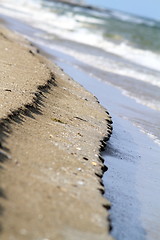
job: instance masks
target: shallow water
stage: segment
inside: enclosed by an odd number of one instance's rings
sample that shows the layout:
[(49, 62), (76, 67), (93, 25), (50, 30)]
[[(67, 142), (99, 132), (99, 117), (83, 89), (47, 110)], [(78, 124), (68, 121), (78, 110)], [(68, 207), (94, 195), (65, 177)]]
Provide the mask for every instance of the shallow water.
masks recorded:
[[(121, 95), (120, 91), (116, 90), (112, 87), (106, 84), (100, 83), (96, 79), (90, 78), (85, 74), (76, 68), (73, 72), (72, 65), (56, 61), (61, 67), (90, 91), (97, 96), (100, 101), (110, 112), (113, 118), (114, 124), (114, 128), (113, 135), (107, 146), (106, 151), (103, 155), (105, 158), (105, 163), (109, 168), (103, 179), (106, 191), (105, 196), (112, 202), (111, 215), (111, 219), (113, 228), (112, 235), (119, 240), (136, 240), (141, 240), (145, 239), (154, 240), (160, 239), (159, 229), (160, 227), (160, 196), (159, 192), (160, 186), (160, 173), (159, 162), (160, 150), (158, 145), (156, 144), (144, 134), (142, 133), (126, 119), (124, 119), (126, 110), (127, 113), (127, 105), (129, 105), (125, 96)], [(117, 101), (113, 102), (113, 96), (117, 95)], [(123, 115), (120, 114), (122, 106), (121, 105), (123, 101)]]
[[(159, 230), (160, 226), (160, 196), (159, 192), (160, 184), (160, 174), (159, 161), (160, 151), (159, 146), (142, 133), (126, 119), (124, 119), (125, 115), (124, 113), (128, 111), (126, 106), (130, 104), (126, 97), (122, 95), (119, 91), (108, 85), (99, 82), (95, 79), (88, 76), (76, 68), (73, 70), (72, 64), (64, 63), (57, 61), (57, 62), (62, 68), (90, 91), (97, 96), (100, 101), (110, 112), (113, 118), (114, 124), (114, 128), (113, 135), (109, 142), (105, 153), (103, 154), (105, 158), (105, 162), (109, 169), (103, 178), (104, 183), (106, 190), (105, 196), (112, 202), (111, 215), (111, 219), (113, 228), (112, 235), (119, 240), (137, 239), (135, 240), (148, 239), (156, 240), (160, 238)], [(117, 95), (117, 101), (111, 97)], [(123, 102), (123, 115), (121, 115), (122, 107)]]
[[(159, 191), (160, 187), (160, 164), (159, 160), (160, 154), (159, 142), (160, 136), (160, 127), (159, 129), (160, 115), (158, 110), (159, 98), (159, 91), (158, 84), (160, 72), (151, 66), (142, 66), (135, 60), (126, 58), (125, 55), (115, 54), (119, 50), (118, 46), (114, 51), (106, 51), (102, 48), (98, 48), (92, 45), (87, 45), (81, 42), (77, 42), (72, 39), (66, 39), (57, 37), (46, 29), (42, 28), (36, 29), (34, 24), (31, 26), (8, 17), (7, 16), (6, 20), (11, 28), (23, 33), (47, 53), (49, 58), (53, 60), (77, 81), (95, 95), (97, 96), (102, 105), (108, 109), (113, 119), (113, 125), (114, 129), (113, 134), (107, 146), (106, 152), (104, 154), (106, 164), (109, 168), (103, 179), (106, 190), (105, 196), (112, 202), (111, 217), (113, 229), (112, 234), (117, 240), (130, 240), (134, 239), (139, 240), (143, 239), (154, 240), (160, 239), (159, 228), (160, 230), (160, 195)], [(138, 49), (138, 54), (143, 52)], [(23, 16), (20, 17), (24, 20)]]
[[(42, 41), (46, 40), (50, 47), (62, 52), (67, 54), (94, 68), (98, 74), (103, 71), (103, 75), (100, 76), (101, 80), (110, 81), (111, 84), (122, 89), (123, 93), (134, 99), (140, 103), (153, 109), (160, 111), (160, 69), (159, 65), (160, 59), (160, 47), (158, 39), (160, 38), (160, 23), (150, 19), (146, 19), (116, 11), (96, 9), (88, 9), (85, 5), (72, 7), (69, 5), (47, 0), (18, 0), (17, 5), (11, 0), (2, 0), (0, 4), (0, 9), (1, 13), (14, 18), (19, 19), (31, 26), (39, 29), (39, 31), (32, 34), (32, 40)], [(112, 77), (105, 79), (104, 74), (112, 76)]]

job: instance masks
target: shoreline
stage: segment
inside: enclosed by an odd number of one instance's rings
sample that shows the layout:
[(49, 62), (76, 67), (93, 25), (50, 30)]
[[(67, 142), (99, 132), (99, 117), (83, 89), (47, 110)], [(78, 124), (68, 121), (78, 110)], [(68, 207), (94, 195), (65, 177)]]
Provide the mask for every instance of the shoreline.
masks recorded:
[[(11, 33), (7, 30), (1, 30), (1, 40), (5, 45), (9, 38), (8, 48), (1, 43), (3, 57), (11, 59), (8, 55), (11, 46), (15, 53), (9, 53), (15, 58), (10, 61), (8, 66), (8, 59), (5, 59), (4, 76), (11, 76), (9, 71), (12, 65), (16, 64), (15, 60), (20, 61), (15, 76), (11, 78), (10, 85), (4, 86), (1, 92), (3, 92), (2, 99), (7, 99), (5, 107), (1, 108), (1, 153), (2, 157), (0, 162), (1, 166), (0, 173), (1, 184), (0, 189), (1, 196), (0, 201), (1, 212), (0, 217), (1, 221), (1, 239), (5, 239), (11, 237), (19, 239), (34, 239), (38, 237), (52, 239), (56, 236), (56, 239), (112, 239), (109, 234), (109, 222), (105, 221), (108, 214), (104, 208), (108, 209), (110, 204), (100, 193), (104, 191), (101, 181), (99, 181), (97, 176), (101, 177), (105, 169), (100, 156), (100, 150), (104, 144), (103, 139), (107, 140), (111, 133), (111, 119), (105, 109), (99, 105), (96, 98), (73, 80), (54, 64), (50, 63), (38, 54), (36, 49), (28, 44), (26, 40), (16, 44), (20, 36)], [(26, 63), (22, 72), (19, 76), (19, 72), (23, 59)], [(36, 67), (35, 77), (33, 75), (32, 66)], [(17, 88), (14, 88), (15, 80)], [(20, 57), (16, 58), (18, 52)]]
[[(62, 68), (68, 74), (90, 92), (97, 97), (103, 106), (108, 109), (112, 116), (114, 123), (114, 131), (111, 139), (107, 144), (106, 152), (103, 155), (106, 164), (109, 169), (103, 176), (103, 183), (105, 186), (105, 195), (112, 205), (110, 211), (110, 217), (113, 228), (110, 233), (116, 240), (128, 240), (132, 235), (132, 239), (157, 240), (159, 236), (159, 219), (158, 212), (160, 199), (159, 190), (159, 158), (160, 154), (159, 147), (154, 141), (141, 131), (138, 124), (142, 122), (143, 127), (150, 126), (149, 130), (156, 130), (158, 119), (158, 113), (154, 116), (152, 110), (136, 102), (132, 99), (124, 95), (122, 91), (114, 86), (110, 85), (110, 75), (106, 74), (103, 82), (103, 74), (96, 76), (91, 74), (94, 68), (86, 68), (84, 62), (75, 55), (74, 57), (70, 55), (70, 51), (63, 51), (64, 40), (58, 42), (53, 40), (52, 45), (50, 41), (46, 39), (43, 40), (35, 36), (41, 36), (41, 30), (28, 25), (21, 20), (17, 20), (3, 15), (7, 26), (12, 30), (22, 33), (27, 38), (36, 44), (42, 54)], [(76, 45), (72, 45), (72, 50), (81, 51)], [(90, 48), (86, 51), (93, 51)], [(150, 194), (150, 189), (152, 189), (152, 194)], [(127, 220), (132, 218), (132, 222)], [(100, 50), (99, 55), (103, 54)], [(137, 120), (138, 125), (134, 123)], [(57, 43), (59, 47), (57, 49)]]

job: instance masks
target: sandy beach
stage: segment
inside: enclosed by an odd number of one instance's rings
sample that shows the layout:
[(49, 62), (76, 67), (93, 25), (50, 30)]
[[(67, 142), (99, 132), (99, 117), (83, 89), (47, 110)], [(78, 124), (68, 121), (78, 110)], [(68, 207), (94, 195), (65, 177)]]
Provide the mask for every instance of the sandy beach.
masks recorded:
[(105, 142), (111, 135), (111, 118), (104, 108), (100, 105), (95, 97), (73, 80), (58, 67), (41, 56), (33, 45), (19, 35), (12, 33), (1, 25), (0, 36), (0, 77), (1, 81), (0, 94), (1, 103), (0, 108), (0, 240), (28, 240), (37, 239), (60, 240), (64, 239), (71, 240), (89, 239), (96, 240), (111, 239), (109, 232), (108, 210), (110, 203), (102, 195), (104, 189), (101, 178), (106, 169), (100, 156), (100, 151)]
[[(0, 239), (4, 240), (31, 239), (37, 240), (68, 239), (81, 239), (152, 240), (160, 240), (160, 161), (160, 133), (159, 129), (160, 115), (160, 70), (159, 66), (160, 56), (160, 45), (157, 40), (160, 36), (160, 22), (155, 20), (104, 7), (109, 3), (104, 0), (100, 1), (80, 0), (67, 1), (29, 0), (20, 0), (15, 4), (14, 0), (1, 0), (0, 5), (0, 41), (0, 73), (1, 77), (0, 138), (0, 219), (1, 232)], [(105, 148), (105, 142), (113, 132)], [(110, 116), (112, 116), (113, 125), (112, 129)]]

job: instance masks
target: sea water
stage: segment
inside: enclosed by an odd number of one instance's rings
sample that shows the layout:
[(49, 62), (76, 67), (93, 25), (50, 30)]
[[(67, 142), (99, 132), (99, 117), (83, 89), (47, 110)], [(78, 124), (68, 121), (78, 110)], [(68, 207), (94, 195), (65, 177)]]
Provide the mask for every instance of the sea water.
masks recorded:
[[(43, 30), (40, 37), (50, 40), (52, 42), (56, 39), (64, 39), (68, 41), (68, 44), (56, 46), (62, 51), (69, 54), (89, 65), (107, 73), (112, 73), (117, 76), (117, 80), (110, 83), (122, 89), (124, 94), (126, 94), (142, 104), (159, 111), (160, 107), (159, 94), (160, 96), (160, 68), (159, 64), (160, 60), (160, 36), (160, 23), (150, 19), (146, 19), (115, 11), (100, 9), (90, 9), (83, 5), (80, 7), (75, 5), (74, 7), (66, 4), (56, 3), (54, 1), (36, 0), (28, 0), (30, 1), (20, 0), (17, 1), (15, 6), (11, 0), (2, 0), (0, 4), (4, 6), (2, 13), (21, 19), (35, 27)], [(85, 49), (90, 46), (97, 48), (97, 54)], [(83, 52), (78, 49), (82, 44), (86, 46)], [(73, 43), (77, 44), (77, 49), (69, 46)], [(104, 81), (110, 81), (107, 77), (102, 79)]]
[[(159, 195), (160, 167), (159, 161), (160, 153), (159, 149), (160, 139), (160, 68), (159, 64), (160, 60), (160, 23), (154, 20), (143, 18), (113, 10), (105, 9), (102, 4), (99, 8), (92, 6), (88, 6), (88, 1), (73, 1), (77, 3), (71, 5), (47, 0), (17, 0), (16, 2), (12, 0), (1, 0), (0, 5), (0, 11), (3, 16), (7, 16), (6, 20), (12, 28), (26, 35), (26, 37), (44, 49), (61, 67), (89, 90), (93, 92), (104, 106), (110, 110), (114, 123), (114, 128), (113, 135), (109, 143), (105, 154), (107, 167), (109, 165), (109, 170), (104, 177), (104, 181), (106, 188), (106, 197), (112, 202), (111, 215), (113, 229), (112, 234), (118, 240), (139, 240), (143, 239), (156, 240), (160, 239), (159, 231), (160, 213), (160, 193)], [(21, 22), (16, 24), (16, 19)]]

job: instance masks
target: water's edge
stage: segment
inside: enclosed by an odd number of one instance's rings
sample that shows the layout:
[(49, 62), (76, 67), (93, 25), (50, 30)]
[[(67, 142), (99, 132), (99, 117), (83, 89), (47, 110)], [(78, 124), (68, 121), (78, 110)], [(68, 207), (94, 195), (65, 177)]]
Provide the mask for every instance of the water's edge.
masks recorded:
[[(68, 55), (47, 46), (46, 42), (41, 45), (36, 45), (48, 54), (50, 59), (55, 61), (67, 73), (97, 97), (102, 105), (108, 109), (113, 118), (114, 126), (113, 136), (107, 145), (107, 149), (103, 156), (105, 157), (105, 162), (109, 169), (103, 178), (103, 183), (105, 186), (106, 191), (105, 195), (112, 203), (111, 213), (112, 225), (113, 226), (112, 235), (118, 240), (135, 240), (155, 240), (160, 239), (159, 232), (159, 219), (158, 215), (160, 198), (159, 193), (159, 159), (160, 153), (159, 146), (155, 143), (137, 128), (137, 125), (132, 125), (135, 121), (135, 113), (136, 111), (138, 121), (139, 116), (143, 116), (143, 111), (149, 118), (150, 110), (142, 106), (131, 99), (121, 94), (120, 90), (106, 83), (98, 81), (95, 77), (90, 76), (90, 68), (86, 71), (78, 65), (74, 58)], [(22, 25), (11, 24), (11, 28), (21, 31)], [(27, 35), (32, 29), (28, 28), (25, 33)], [(156, 119), (153, 118), (152, 122), (153, 126)]]

